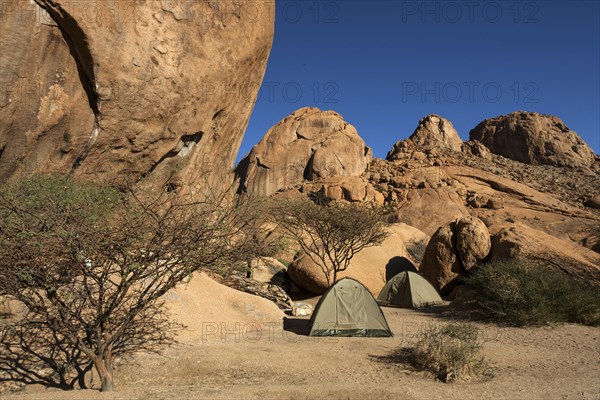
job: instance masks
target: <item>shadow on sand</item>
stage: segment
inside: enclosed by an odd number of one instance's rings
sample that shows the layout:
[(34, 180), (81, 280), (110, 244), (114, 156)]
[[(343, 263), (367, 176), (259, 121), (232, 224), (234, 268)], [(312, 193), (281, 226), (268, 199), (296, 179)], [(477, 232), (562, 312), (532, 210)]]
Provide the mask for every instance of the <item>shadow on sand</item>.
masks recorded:
[(294, 318), (284, 317), (283, 322), (283, 330), (294, 333), (301, 336), (309, 336), (310, 332), (309, 319), (301, 318)]

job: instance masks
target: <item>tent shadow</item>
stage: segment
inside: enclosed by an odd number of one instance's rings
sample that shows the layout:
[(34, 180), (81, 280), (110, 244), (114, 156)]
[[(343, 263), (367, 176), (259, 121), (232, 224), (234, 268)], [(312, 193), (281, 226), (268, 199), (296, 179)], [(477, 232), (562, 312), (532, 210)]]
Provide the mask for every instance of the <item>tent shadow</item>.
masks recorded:
[(396, 275), (401, 272), (408, 271), (418, 273), (417, 269), (411, 261), (405, 257), (395, 256), (389, 260), (385, 267), (386, 273), (386, 281), (388, 281)]
[(448, 303), (441, 305), (429, 306), (429, 307), (413, 309), (414, 312), (448, 322), (485, 322), (485, 317), (481, 312), (472, 305), (460, 307), (455, 307)]
[(309, 319), (299, 318), (292, 318), (284, 317), (283, 322), (283, 330), (294, 333), (301, 336), (309, 336), (310, 332)]

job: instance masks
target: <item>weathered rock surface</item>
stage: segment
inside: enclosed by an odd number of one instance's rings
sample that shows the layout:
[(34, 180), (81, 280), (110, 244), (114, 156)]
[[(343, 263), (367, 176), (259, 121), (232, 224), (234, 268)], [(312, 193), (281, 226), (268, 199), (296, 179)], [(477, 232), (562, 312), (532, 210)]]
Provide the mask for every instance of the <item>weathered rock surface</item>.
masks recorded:
[(478, 218), (469, 217), (460, 219), (456, 223), (456, 249), (459, 257), (462, 263), (462, 267), (467, 271), (477, 263), (485, 259), (490, 252), (491, 246), (491, 241), (489, 232), (485, 224)]
[(426, 233), (431, 235), (441, 226), (446, 224), (450, 221), (469, 215), (463, 201), (456, 191), (447, 187), (437, 189), (429, 188), (408, 190), (406, 198), (398, 202), (398, 209), (395, 214), (395, 219), (400, 222), (416, 227)]
[(428, 281), (437, 289), (444, 294), (449, 294), (456, 284), (456, 279), (470, 269), (477, 263), (486, 259), (490, 253), (491, 245), (490, 235), (487, 227), (482, 221), (474, 217), (466, 217), (455, 220), (444, 226), (440, 227), (432, 237), (426, 248), (424, 257), (419, 270)]
[(464, 142), (461, 149), (463, 153), (483, 158), (487, 160), (491, 160), (490, 150), (486, 146), (479, 142), (472, 140)]
[(186, 344), (197, 344), (200, 340), (220, 341), (225, 331), (225, 327), (258, 325), (282, 320), (285, 314), (272, 301), (233, 289), (215, 281), (219, 278), (214, 276), (209, 277), (206, 273), (196, 273), (187, 284), (181, 285), (170, 291), (163, 297), (167, 309), (175, 322), (183, 324), (186, 328), (178, 332), (177, 340)]
[(314, 294), (323, 294), (329, 286), (326, 279), (325, 272), (320, 266), (312, 261), (309, 256), (301, 252), (296, 255), (293, 261), (289, 266), (288, 273), (292, 281), (301, 289)]
[[(393, 224), (389, 227), (390, 235), (381, 245), (366, 248), (354, 256), (347, 270), (339, 273), (338, 278), (351, 277), (361, 282), (370, 290), (373, 295), (377, 296), (385, 284), (388, 271), (396, 266), (396, 259), (400, 257), (411, 259), (401, 238), (405, 229), (401, 226)], [(312, 293), (323, 294), (329, 287), (323, 270), (306, 255), (301, 255), (288, 267), (288, 273), (295, 284), (301, 288)]]
[(371, 159), (371, 151), (360, 137), (355, 128), (344, 120), (341, 115), (333, 111), (322, 111), (316, 108), (303, 108), (294, 112), (270, 129), (262, 139), (240, 163), (236, 169), (236, 174), (239, 180), (239, 191), (255, 195), (269, 196), (279, 190), (307, 181), (340, 176), (361, 176)]
[(272, 283), (283, 287), (283, 273), (287, 270), (286, 266), (276, 259), (269, 257), (263, 257), (252, 260), (250, 264), (251, 272), (251, 278), (256, 281), (266, 283)]
[(584, 203), (584, 205), (587, 207), (595, 209), (600, 209), (600, 195), (589, 198)]
[(309, 316), (313, 314), (314, 308), (313, 306), (307, 303), (299, 302), (295, 302), (297, 303), (293, 303), (292, 310), (292, 315), (295, 316)]
[(461, 273), (462, 269), (460, 263), (456, 250), (456, 222), (451, 223), (438, 229), (432, 237), (426, 248), (424, 258), (419, 269), (423, 276), (439, 291), (443, 293), (449, 292), (452, 288), (451, 285)]
[(175, 169), (174, 184), (198, 183), (205, 178), (214, 188), (223, 187), (225, 170), (232, 167), (264, 74), (274, 32), (274, 3), (253, 3), (253, 14), (240, 9), (245, 4), (230, 0), (215, 2), (191, 0), (172, 1), (160, 0), (146, 2), (111, 0), (76, 2), (65, 0), (17, 0), (1, 8), (0, 57), (0, 180), (36, 172), (73, 172), (77, 175), (116, 183), (134, 182), (143, 177), (163, 181)]
[(328, 198), (335, 200), (341, 200), (355, 203), (359, 202), (364, 203), (369, 203), (376, 207), (383, 206), (385, 199), (383, 195), (373, 187), (373, 185), (365, 178), (350, 176), (340, 176), (320, 179), (316, 182), (305, 182), (300, 187), (302, 193), (320, 192)]
[(578, 134), (568, 128), (559, 117), (521, 111), (498, 117), (485, 120), (470, 131), (470, 139), (478, 141), (485, 145), (493, 153), (527, 164), (545, 164), (572, 167), (589, 167), (595, 160), (594, 152), (581, 138)]
[(557, 269), (594, 286), (600, 286), (600, 254), (567, 240), (563, 240), (518, 222), (504, 227), (492, 237), (491, 259), (497, 260), (513, 258), (538, 262)]
[(275, 303), (280, 309), (288, 309), (292, 307), (293, 303), (289, 296), (281, 287), (274, 284), (261, 282), (252, 279), (237, 275), (231, 275), (223, 281), (225, 285), (240, 291), (265, 298)]
[(389, 161), (396, 160), (399, 152), (404, 152), (409, 148), (417, 148), (415, 149), (438, 147), (446, 148), (455, 151), (461, 151), (463, 143), (450, 121), (439, 116), (432, 114), (421, 119), (418, 126), (412, 135), (408, 139), (396, 143), (385, 159)]
[(425, 242), (429, 242), (430, 238), (426, 233), (415, 227), (404, 223), (396, 223), (394, 232), (406, 245), (413, 243)]

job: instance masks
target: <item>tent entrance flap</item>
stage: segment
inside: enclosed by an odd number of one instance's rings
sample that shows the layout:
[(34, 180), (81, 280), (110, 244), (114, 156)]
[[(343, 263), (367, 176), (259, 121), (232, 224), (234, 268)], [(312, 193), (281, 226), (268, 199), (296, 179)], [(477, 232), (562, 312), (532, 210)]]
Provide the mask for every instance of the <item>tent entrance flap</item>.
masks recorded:
[(347, 288), (343, 287), (335, 288), (336, 294), (336, 324), (339, 329), (367, 329), (368, 317), (364, 305), (363, 292), (357, 287), (351, 287)]

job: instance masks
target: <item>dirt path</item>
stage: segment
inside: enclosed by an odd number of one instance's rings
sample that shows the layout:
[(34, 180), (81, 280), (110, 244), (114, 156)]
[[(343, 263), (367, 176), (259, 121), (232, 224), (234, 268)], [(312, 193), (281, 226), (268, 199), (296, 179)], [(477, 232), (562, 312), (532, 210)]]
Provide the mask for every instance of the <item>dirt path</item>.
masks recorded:
[(486, 382), (445, 384), (436, 381), (428, 374), (409, 372), (406, 366), (386, 362), (385, 358), (399, 347), (409, 344), (417, 330), (426, 325), (447, 322), (436, 314), (427, 314), (412, 310), (385, 308), (385, 315), (395, 336), (391, 338), (311, 338), (303, 335), (305, 321), (291, 320), (236, 325), (230, 322), (223, 333), (217, 323), (201, 324), (193, 340), (179, 348), (169, 349), (164, 356), (138, 356), (136, 363), (119, 367), (116, 372), (117, 393), (105, 395), (93, 390), (66, 392), (30, 387), (24, 392), (2, 397), (8, 399), (283, 399), (533, 399), (600, 399), (600, 329), (574, 325), (566, 325), (554, 328), (519, 329), (503, 328), (479, 323), (485, 338), (484, 353), (495, 369), (495, 377)]

